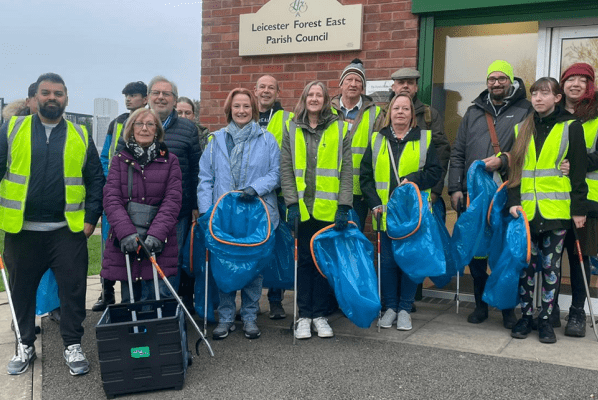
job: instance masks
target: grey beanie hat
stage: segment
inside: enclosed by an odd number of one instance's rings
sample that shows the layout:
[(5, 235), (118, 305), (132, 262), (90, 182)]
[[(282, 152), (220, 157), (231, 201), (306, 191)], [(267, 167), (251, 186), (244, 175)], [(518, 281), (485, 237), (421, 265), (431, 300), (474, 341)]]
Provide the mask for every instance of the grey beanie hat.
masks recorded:
[(361, 77), (363, 86), (365, 87), (366, 83), (365, 69), (364, 68), (363, 63), (360, 59), (356, 58), (356, 59), (352, 60), (350, 64), (344, 69), (341, 75), (340, 80), (339, 87), (343, 84), (344, 79), (350, 74), (356, 74)]

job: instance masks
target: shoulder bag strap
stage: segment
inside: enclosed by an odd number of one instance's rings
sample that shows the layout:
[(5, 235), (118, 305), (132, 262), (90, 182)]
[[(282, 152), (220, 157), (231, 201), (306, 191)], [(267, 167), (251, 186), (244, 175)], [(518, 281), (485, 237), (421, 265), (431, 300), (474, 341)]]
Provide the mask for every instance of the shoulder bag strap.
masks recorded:
[(497, 136), (496, 130), (495, 129), (493, 117), (487, 112), (485, 113), (488, 126), (491, 139), (491, 142), (495, 155), (497, 155), (501, 152), (499, 142)]

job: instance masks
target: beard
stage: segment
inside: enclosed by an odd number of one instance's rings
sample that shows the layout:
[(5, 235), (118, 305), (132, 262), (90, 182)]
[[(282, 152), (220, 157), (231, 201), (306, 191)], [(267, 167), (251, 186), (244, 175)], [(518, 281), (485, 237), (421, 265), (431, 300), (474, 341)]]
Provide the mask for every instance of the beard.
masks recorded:
[(507, 95), (505, 91), (501, 92), (503, 93), (496, 94), (492, 92), (490, 94), (491, 99), (495, 101), (502, 101)]
[[(65, 104), (61, 107), (59, 103), (53, 101), (47, 102), (43, 104), (38, 103), (38, 112), (45, 118), (49, 120), (55, 120), (59, 118), (63, 114), (65, 109)], [(48, 107), (50, 104), (58, 106), (53, 108)]]

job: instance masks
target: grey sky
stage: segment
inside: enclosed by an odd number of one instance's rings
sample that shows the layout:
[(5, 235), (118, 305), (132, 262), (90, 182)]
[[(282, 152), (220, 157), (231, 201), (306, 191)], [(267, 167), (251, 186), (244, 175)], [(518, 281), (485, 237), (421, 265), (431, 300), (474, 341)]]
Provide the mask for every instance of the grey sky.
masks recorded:
[(26, 96), (28, 87), (41, 73), (52, 72), (60, 74), (64, 79), (68, 88), (69, 104), (66, 111), (93, 114), (93, 98), (111, 98), (119, 102), (119, 113), (126, 112), (121, 91), (125, 84), (131, 81), (142, 80), (147, 83), (155, 75), (163, 75), (177, 84), (180, 95), (199, 99), (200, 85), (201, 1), (135, 0), (56, 0), (51, 2), (36, 0), (0, 0), (1, 19), (0, 26), (0, 95), (7, 103)]

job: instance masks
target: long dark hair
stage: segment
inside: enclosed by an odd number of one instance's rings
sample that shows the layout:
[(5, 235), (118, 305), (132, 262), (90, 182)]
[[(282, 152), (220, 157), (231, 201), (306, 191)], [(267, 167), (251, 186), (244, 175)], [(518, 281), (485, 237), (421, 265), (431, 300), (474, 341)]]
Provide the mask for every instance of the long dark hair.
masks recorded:
[[(509, 187), (515, 187), (521, 183), (522, 169), (530, 141), (532, 140), (536, 133), (534, 121), (534, 114), (532, 111), (519, 126), (518, 135), (514, 144), (510, 152)], [(563, 92), (557, 81), (551, 77), (543, 77), (534, 82), (530, 88), (530, 93), (542, 90), (550, 90), (554, 96), (560, 95), (562, 96)]]

